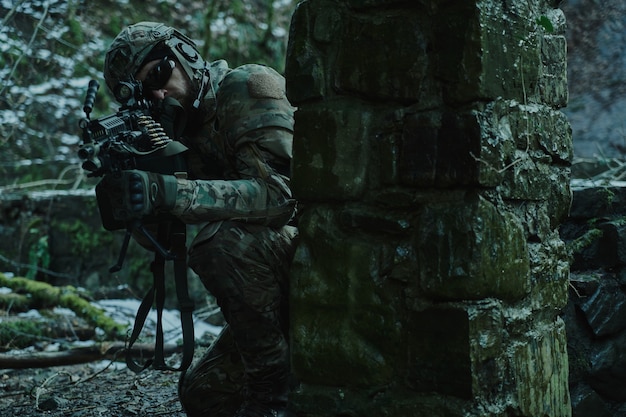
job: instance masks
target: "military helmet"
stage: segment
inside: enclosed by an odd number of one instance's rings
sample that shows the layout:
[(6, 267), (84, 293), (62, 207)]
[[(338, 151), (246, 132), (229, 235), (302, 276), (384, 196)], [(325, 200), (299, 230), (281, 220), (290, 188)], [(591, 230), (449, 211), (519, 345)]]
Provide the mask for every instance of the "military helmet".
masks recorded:
[(126, 80), (137, 73), (146, 61), (163, 57), (167, 54), (171, 54), (180, 62), (181, 66), (195, 86), (199, 87), (205, 67), (205, 63), (193, 41), (179, 31), (164, 24), (153, 22), (139, 22), (128, 27), (121, 31), (113, 41), (106, 54), (104, 66), (104, 77), (108, 87), (112, 92), (119, 81)]

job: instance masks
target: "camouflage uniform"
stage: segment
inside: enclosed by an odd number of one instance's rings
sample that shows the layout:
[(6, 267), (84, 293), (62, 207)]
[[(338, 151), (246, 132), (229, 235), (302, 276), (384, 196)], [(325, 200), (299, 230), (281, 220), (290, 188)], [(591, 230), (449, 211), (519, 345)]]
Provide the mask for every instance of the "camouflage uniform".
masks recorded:
[(288, 271), (297, 233), (296, 228), (288, 225), (295, 212), (295, 204), (289, 188), (289, 178), (294, 110), (285, 97), (284, 78), (270, 68), (259, 65), (245, 65), (231, 70), (223, 59), (201, 66), (191, 58), (190, 40), (168, 26), (144, 22), (126, 29), (117, 37), (106, 56), (105, 77), (110, 88), (125, 74), (135, 74), (153, 47), (163, 42), (176, 53), (177, 60), (187, 60), (182, 66), (196, 86), (205, 93), (200, 107), (202, 118), (201, 128), (184, 133), (180, 139), (187, 147), (188, 179), (178, 178), (175, 204), (171, 212), (187, 224), (204, 224), (190, 246), (189, 265), (200, 277), (206, 288), (215, 296), (228, 324), (203, 358), (181, 377), (179, 392), (182, 404), (189, 416), (282, 416), (287, 402), (289, 369), (286, 309)]

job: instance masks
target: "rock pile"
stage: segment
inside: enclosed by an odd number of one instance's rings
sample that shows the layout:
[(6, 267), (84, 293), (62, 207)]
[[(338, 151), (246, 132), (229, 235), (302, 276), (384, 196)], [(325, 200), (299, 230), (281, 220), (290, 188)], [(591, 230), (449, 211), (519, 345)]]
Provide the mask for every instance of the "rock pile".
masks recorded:
[(587, 186), (574, 189), (570, 218), (561, 226), (561, 236), (567, 243), (572, 257), (569, 301), (564, 313), (567, 334), (570, 374), (569, 381), (573, 413), (573, 417), (605, 417), (626, 415), (626, 213), (626, 183), (612, 182), (601, 187)]

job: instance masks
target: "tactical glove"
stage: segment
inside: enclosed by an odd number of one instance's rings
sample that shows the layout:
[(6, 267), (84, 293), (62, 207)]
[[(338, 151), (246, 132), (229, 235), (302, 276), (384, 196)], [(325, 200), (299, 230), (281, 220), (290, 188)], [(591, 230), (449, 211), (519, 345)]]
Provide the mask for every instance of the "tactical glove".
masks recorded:
[(137, 170), (128, 170), (114, 176), (106, 176), (103, 182), (110, 197), (114, 218), (123, 221), (142, 218), (149, 215), (168, 212), (175, 206), (177, 191), (177, 182), (175, 177), (170, 175), (164, 175)]

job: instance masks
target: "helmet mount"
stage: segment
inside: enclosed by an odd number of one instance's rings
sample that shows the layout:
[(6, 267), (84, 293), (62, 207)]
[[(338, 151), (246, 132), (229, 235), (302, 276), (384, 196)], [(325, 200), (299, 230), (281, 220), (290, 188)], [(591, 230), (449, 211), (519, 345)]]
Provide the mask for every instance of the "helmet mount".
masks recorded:
[(188, 44), (182, 42), (178, 42), (175, 47), (175, 48), (181, 55), (185, 57), (187, 61), (191, 62), (195, 62), (199, 59), (199, 55), (195, 48), (192, 47)]

